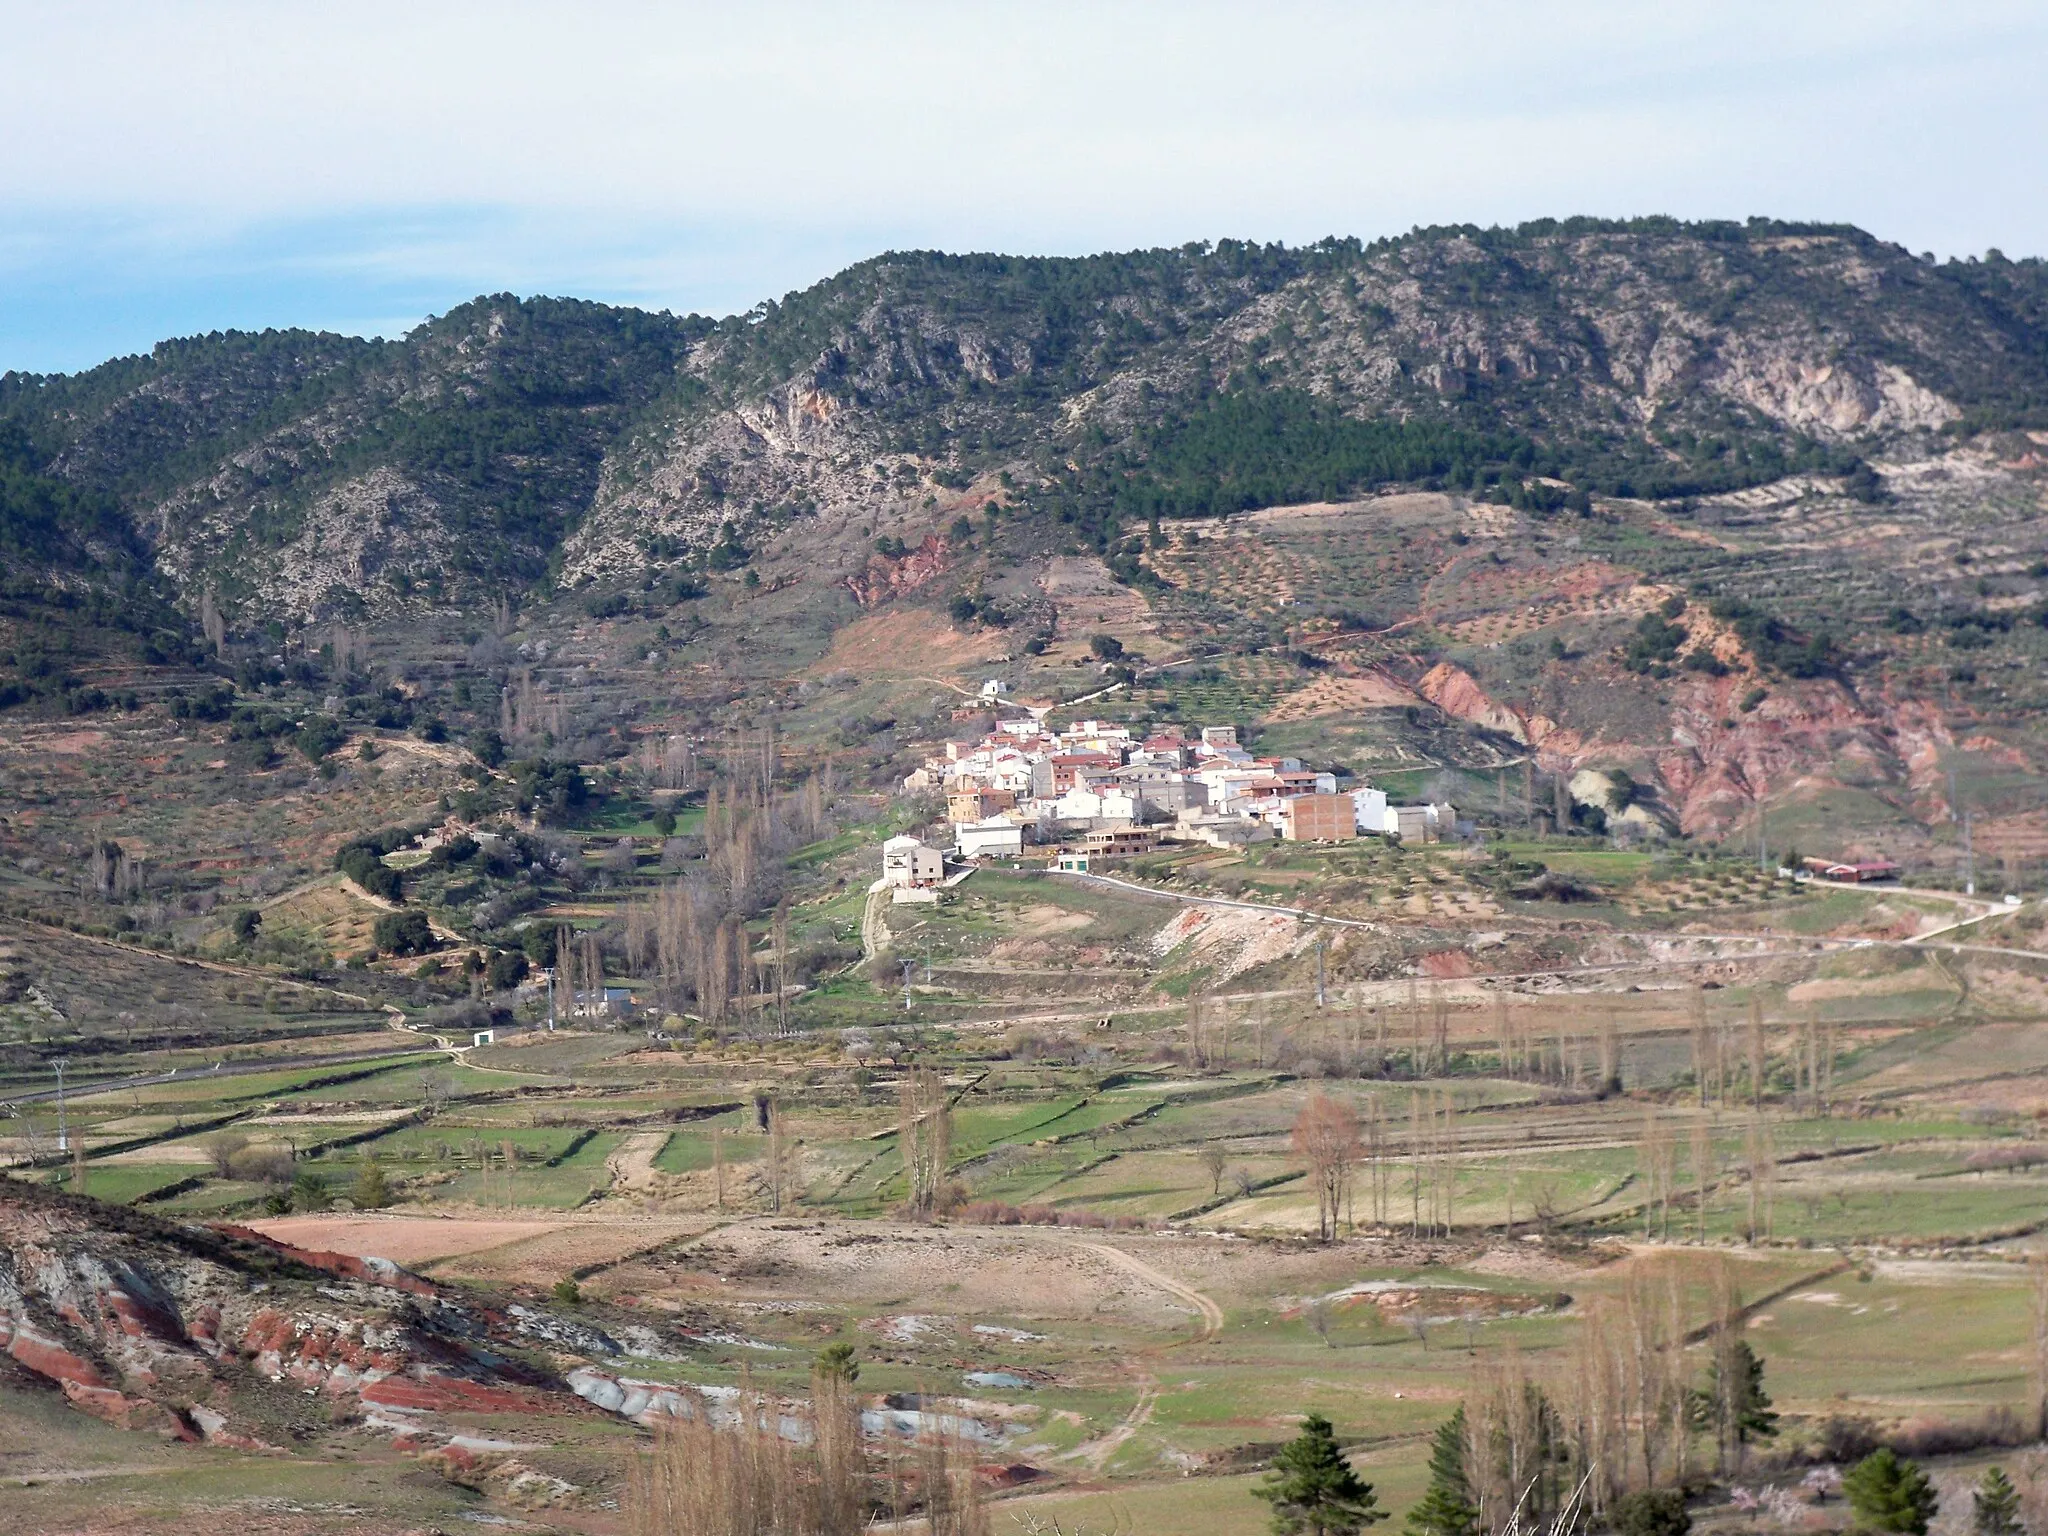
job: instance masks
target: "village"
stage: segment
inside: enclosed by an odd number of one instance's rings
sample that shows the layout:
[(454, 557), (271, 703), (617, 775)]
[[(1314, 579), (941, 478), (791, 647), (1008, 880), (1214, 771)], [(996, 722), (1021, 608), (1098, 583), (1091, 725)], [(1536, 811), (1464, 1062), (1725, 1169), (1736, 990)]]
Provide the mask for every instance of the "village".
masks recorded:
[(1061, 873), (1089, 874), (1102, 860), (1144, 853), (1163, 843), (1199, 843), (1226, 850), (1271, 840), (1329, 843), (1373, 835), (1404, 843), (1430, 843), (1471, 832), (1449, 802), (1397, 805), (1381, 789), (1309, 767), (1293, 756), (1258, 756), (1241, 744), (1235, 725), (1157, 725), (1148, 732), (1091, 718), (1054, 731), (1046, 726), (1042, 713), (1015, 707), (978, 741), (953, 741), (901, 781), (905, 793), (943, 793), (950, 847), (905, 834), (886, 841), (878, 889), (891, 888), (896, 902), (933, 900), (935, 888), (965, 875), (946, 871), (946, 855), (961, 861), (1041, 859)]

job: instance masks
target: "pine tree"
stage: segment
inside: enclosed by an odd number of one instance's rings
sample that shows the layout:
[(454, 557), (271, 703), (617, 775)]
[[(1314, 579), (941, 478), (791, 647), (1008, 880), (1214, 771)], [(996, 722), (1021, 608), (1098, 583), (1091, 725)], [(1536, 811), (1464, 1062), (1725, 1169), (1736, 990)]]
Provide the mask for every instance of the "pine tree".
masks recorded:
[(1358, 1478), (1338, 1447), (1331, 1422), (1313, 1411), (1304, 1420), (1303, 1433), (1277, 1453), (1269, 1479), (1251, 1490), (1254, 1496), (1273, 1504), (1271, 1527), (1277, 1536), (1352, 1536), (1384, 1517), (1371, 1486)]
[(392, 1203), (392, 1195), (385, 1175), (377, 1162), (372, 1159), (364, 1163), (351, 1189), (351, 1201), (355, 1208), (367, 1210), (384, 1208)]
[(1772, 1439), (1778, 1434), (1779, 1420), (1763, 1384), (1764, 1363), (1746, 1341), (1736, 1340), (1725, 1352), (1734, 1381), (1732, 1392), (1724, 1392), (1721, 1379), (1722, 1359), (1717, 1357), (1710, 1365), (1708, 1388), (1697, 1397), (1703, 1422), (1718, 1425), (1730, 1441), (1741, 1446)]
[(1881, 1448), (1852, 1468), (1843, 1481), (1843, 1491), (1852, 1509), (1854, 1530), (1895, 1536), (1925, 1536), (1938, 1505), (1938, 1497), (1923, 1469), (1911, 1461), (1897, 1457), (1889, 1448)]
[(855, 1346), (847, 1341), (826, 1345), (815, 1357), (813, 1369), (814, 1375), (824, 1376), (851, 1385), (859, 1381), (860, 1367)]
[(2023, 1528), (2019, 1516), (2019, 1493), (2001, 1468), (1994, 1466), (1986, 1471), (1973, 1493), (1973, 1530), (1976, 1536), (2019, 1536)]
[(1477, 1536), (1479, 1520), (1466, 1470), (1466, 1414), (1462, 1405), (1435, 1431), (1429, 1461), (1430, 1483), (1423, 1497), (1410, 1511), (1406, 1520), (1406, 1536)]

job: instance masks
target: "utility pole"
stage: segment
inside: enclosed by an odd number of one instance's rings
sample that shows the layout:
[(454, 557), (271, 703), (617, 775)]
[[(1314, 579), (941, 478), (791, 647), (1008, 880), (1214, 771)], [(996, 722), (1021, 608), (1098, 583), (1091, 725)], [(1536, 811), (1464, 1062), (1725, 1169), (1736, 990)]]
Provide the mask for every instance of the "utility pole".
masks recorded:
[(52, 1063), (57, 1079), (57, 1102), (59, 1119), (58, 1138), (58, 1153), (69, 1154), (69, 1146), (64, 1089), (64, 1075), (68, 1062), (60, 1057)]
[(1325, 937), (1319, 924), (1316, 935), (1316, 958), (1317, 962), (1316, 985), (1316, 1005), (1319, 1010), (1326, 1007)]
[(903, 1005), (904, 1011), (909, 1012), (912, 1008), (912, 980), (915, 969), (915, 960), (904, 960), (903, 965)]
[(542, 968), (541, 973), (546, 983), (548, 1011), (548, 1029), (553, 1032), (557, 1023), (555, 989), (555, 968), (551, 966)]
[(1962, 838), (1963, 871), (1965, 883), (1965, 894), (1974, 896), (1975, 890), (1971, 813), (1961, 805), (1954, 766), (1951, 762), (1947, 770), (1947, 778), (1952, 816), (1960, 823)]

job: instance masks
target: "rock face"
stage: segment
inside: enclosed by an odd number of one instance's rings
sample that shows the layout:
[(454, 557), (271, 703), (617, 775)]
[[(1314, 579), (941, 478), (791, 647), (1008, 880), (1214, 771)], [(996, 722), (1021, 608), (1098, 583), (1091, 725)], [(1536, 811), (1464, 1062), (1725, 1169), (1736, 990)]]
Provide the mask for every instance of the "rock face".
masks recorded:
[[(184, 1227), (7, 1180), (0, 1183), (0, 1351), (22, 1369), (56, 1386), (76, 1408), (127, 1428), (247, 1447), (269, 1444), (302, 1413), (305, 1398), (336, 1405), (416, 1444), (432, 1434), (424, 1415), (440, 1413), (571, 1413), (584, 1411), (581, 1399), (559, 1380), (508, 1360), (493, 1344), (518, 1341), (540, 1324), (485, 1315), (387, 1262), (290, 1250), (242, 1231)], [(594, 1330), (570, 1322), (600, 1354), (610, 1341)]]

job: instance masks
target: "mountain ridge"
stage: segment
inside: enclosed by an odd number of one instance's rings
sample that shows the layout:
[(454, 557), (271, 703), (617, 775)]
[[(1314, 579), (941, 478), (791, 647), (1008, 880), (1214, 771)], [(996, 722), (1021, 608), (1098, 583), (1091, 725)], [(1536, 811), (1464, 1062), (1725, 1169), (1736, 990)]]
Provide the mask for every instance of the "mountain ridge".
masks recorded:
[(1825, 826), (1923, 844), (1954, 813), (1944, 771), (1983, 746), (1985, 791), (2016, 816), (2034, 775), (2048, 569), (2048, 265), (2036, 260), (1933, 263), (1847, 226), (1575, 220), (1290, 247), (1228, 242), (1073, 259), (890, 253), (724, 321), (500, 294), (472, 300), (394, 343), (288, 331), (183, 341), (70, 378), (1, 377), (0, 700), (82, 712), (230, 676), (262, 708), (517, 735), (527, 748), (603, 760), (639, 730), (702, 731), (739, 716), (780, 719), (887, 769), (899, 732), (942, 734), (951, 697), (996, 676), (1016, 694), (1056, 703), (1122, 687), (1128, 712), (1267, 721), (1299, 750), (1375, 775), (1414, 761), (1476, 773), (1499, 795), (1500, 763), (1525, 752), (1556, 772), (1608, 766), (1660, 787), (1672, 827), (1726, 836), (1772, 798), (1804, 794)]
[[(877, 513), (997, 469), (1046, 482), (1087, 469), (1129, 476), (1141, 434), (1220, 395), (1298, 389), (1350, 420), (1423, 422), (1528, 436), (1563, 480), (1616, 494), (1730, 488), (1806, 467), (1846, 468), (1851, 448), (1962, 425), (2036, 420), (2048, 399), (2048, 284), (2039, 261), (1930, 264), (1848, 226), (1563, 220), (1492, 231), (1461, 227), (1295, 248), (1233, 242), (1071, 259), (888, 253), (724, 322), (501, 294), (476, 299), (390, 343), (288, 332), (185, 340), (75, 376), (0, 376), (0, 412), (35, 448), (37, 473), (116, 501), (193, 609), (203, 588), (291, 625), (486, 597), (554, 580), (623, 575), (659, 544), (686, 558), (835, 501)], [(1062, 487), (1044, 483), (1016, 500), (1057, 510)]]

